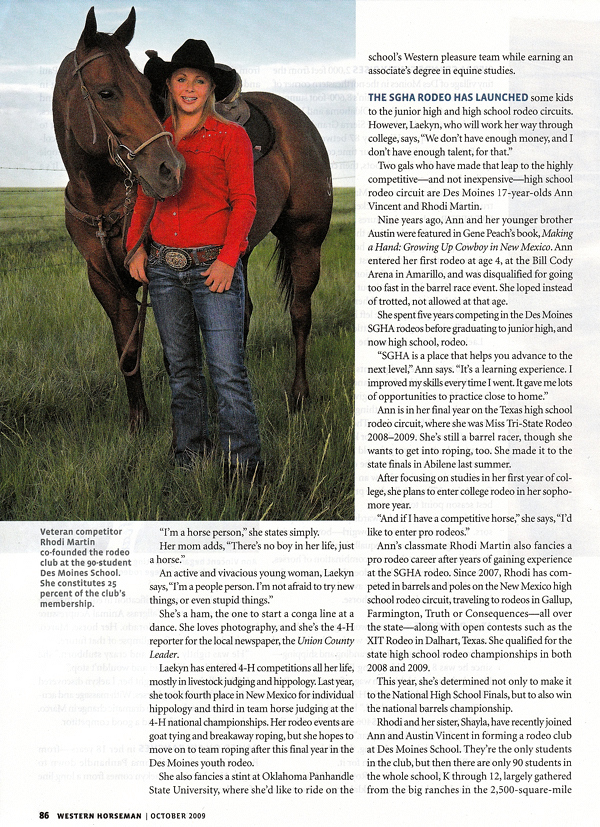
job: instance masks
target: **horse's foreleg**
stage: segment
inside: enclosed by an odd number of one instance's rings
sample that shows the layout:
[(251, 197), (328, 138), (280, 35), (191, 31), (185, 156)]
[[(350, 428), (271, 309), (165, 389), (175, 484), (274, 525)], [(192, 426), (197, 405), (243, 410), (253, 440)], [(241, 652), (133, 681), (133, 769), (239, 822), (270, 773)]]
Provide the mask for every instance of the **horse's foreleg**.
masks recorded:
[[(138, 314), (138, 306), (134, 298), (123, 296), (114, 288), (90, 265), (87, 270), (91, 288), (103, 307), (111, 323), (119, 361), (127, 344), (135, 325)], [(139, 335), (136, 333), (129, 345), (122, 364), (129, 406), (129, 427), (131, 432), (135, 432), (149, 421), (149, 416), (139, 368), (129, 376), (125, 375), (134, 370), (137, 363), (139, 343)]]
[[(139, 332), (136, 332), (128, 346), (131, 334), (136, 322), (139, 310), (137, 305), (134, 301), (121, 297), (119, 303), (119, 310), (116, 320), (111, 319), (119, 361), (122, 361), (121, 368), (124, 376), (129, 406), (129, 430), (134, 432), (146, 425), (149, 419), (149, 415), (144, 393), (140, 367), (137, 363), (140, 344)], [(124, 349), (128, 345), (126, 356), (122, 357)]]

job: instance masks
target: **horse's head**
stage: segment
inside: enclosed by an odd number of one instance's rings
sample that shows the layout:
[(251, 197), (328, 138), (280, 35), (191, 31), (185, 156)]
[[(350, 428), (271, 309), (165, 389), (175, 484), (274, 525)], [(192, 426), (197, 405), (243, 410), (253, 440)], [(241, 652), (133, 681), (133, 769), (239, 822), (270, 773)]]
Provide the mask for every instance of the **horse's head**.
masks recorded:
[(172, 146), (170, 136), (164, 133), (150, 102), (150, 84), (134, 65), (126, 48), (134, 35), (136, 11), (132, 8), (127, 20), (111, 35), (98, 32), (93, 6), (88, 13), (85, 26), (75, 51), (71, 75), (75, 82), (69, 92), (69, 126), (79, 147), (88, 154), (99, 156), (109, 153), (112, 160), (126, 172), (130, 169), (147, 195), (162, 199), (176, 193), (181, 187), (185, 162)]

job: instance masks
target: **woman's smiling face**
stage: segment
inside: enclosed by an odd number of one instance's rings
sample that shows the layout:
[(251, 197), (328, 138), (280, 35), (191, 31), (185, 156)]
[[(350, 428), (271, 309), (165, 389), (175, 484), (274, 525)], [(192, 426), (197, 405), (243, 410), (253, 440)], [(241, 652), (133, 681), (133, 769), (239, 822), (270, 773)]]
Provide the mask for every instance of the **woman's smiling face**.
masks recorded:
[(203, 112), (205, 103), (214, 87), (213, 81), (207, 73), (191, 68), (183, 68), (173, 73), (167, 83), (177, 110), (183, 115), (199, 115)]

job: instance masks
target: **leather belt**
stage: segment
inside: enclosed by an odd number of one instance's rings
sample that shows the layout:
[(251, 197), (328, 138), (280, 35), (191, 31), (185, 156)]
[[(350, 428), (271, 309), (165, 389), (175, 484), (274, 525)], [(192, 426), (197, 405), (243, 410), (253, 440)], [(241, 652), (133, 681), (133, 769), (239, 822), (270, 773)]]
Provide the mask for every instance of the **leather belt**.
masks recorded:
[(157, 244), (152, 242), (151, 247), (152, 251), (157, 257), (159, 261), (178, 271), (186, 270), (193, 266), (199, 266), (212, 263), (217, 257), (223, 246), (214, 245), (192, 248), (175, 248)]

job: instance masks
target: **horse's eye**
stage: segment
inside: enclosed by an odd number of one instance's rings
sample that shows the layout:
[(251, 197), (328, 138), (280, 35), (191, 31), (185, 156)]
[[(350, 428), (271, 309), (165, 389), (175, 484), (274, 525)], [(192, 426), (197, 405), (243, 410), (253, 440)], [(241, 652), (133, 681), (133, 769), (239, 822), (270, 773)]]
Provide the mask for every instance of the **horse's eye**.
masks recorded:
[(113, 98), (115, 93), (111, 90), (102, 90), (98, 92), (99, 97), (103, 100), (109, 100)]

